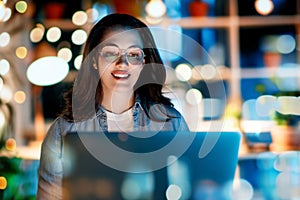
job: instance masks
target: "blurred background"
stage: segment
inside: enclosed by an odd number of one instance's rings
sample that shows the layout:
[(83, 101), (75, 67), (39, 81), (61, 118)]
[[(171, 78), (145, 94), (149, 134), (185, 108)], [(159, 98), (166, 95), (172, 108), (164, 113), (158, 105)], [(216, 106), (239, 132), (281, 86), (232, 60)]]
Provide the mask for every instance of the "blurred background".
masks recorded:
[[(38, 159), (40, 145), (50, 124), (61, 110), (64, 104), (62, 95), (72, 84), (80, 67), (82, 47), (93, 24), (107, 14), (117, 12), (130, 14), (139, 18), (151, 27), (167, 69), (166, 91), (173, 91), (170, 97), (175, 105), (183, 114), (192, 130), (199, 131), (216, 130), (240, 130), (244, 136), (241, 154), (266, 151), (299, 150), (300, 142), (299, 136), (291, 141), (297, 141), (283, 146), (275, 144), (275, 138), (272, 134), (279, 125), (285, 125), (284, 130), (280, 128), (279, 135), (290, 135), (282, 133), (288, 126), (298, 130), (298, 119), (300, 104), (298, 98), (300, 89), (299, 74), (299, 62), (300, 2), (296, 0), (128, 0), (52, 0), (0, 0), (0, 147), (11, 153), (19, 148), (32, 147), (20, 152)], [(162, 37), (154, 28), (163, 28), (168, 33)], [(199, 45), (204, 48), (199, 50)]]

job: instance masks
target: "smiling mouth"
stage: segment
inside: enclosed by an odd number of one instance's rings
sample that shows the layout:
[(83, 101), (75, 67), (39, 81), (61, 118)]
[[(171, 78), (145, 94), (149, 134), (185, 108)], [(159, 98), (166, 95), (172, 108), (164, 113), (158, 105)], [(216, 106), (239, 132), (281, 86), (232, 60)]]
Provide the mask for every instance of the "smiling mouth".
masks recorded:
[(129, 78), (130, 74), (126, 73), (111, 73), (112, 76), (117, 79), (125, 79)]

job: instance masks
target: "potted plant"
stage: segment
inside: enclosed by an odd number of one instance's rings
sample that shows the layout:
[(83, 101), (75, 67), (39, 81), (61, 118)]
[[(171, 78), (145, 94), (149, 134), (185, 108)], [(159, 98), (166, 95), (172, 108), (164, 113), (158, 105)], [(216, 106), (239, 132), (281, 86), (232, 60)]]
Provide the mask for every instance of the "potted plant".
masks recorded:
[[(281, 151), (296, 150), (300, 150), (300, 116), (295, 114), (285, 114), (281, 113), (278, 111), (274, 111), (274, 112), (272, 117), (275, 122), (275, 126), (271, 129), (272, 142), (270, 146), (270, 149), (274, 151)], [(284, 92), (279, 94), (277, 95), (279, 96), (299, 96), (298, 92)]]

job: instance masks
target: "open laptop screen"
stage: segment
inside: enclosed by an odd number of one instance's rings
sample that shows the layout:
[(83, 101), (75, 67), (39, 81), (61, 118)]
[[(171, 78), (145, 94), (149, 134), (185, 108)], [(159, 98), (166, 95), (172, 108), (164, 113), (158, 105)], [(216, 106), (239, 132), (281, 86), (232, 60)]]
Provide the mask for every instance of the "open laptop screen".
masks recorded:
[(64, 149), (63, 153), (64, 161), (64, 177), (63, 181), (64, 193), (64, 199), (176, 199), (230, 199), (231, 188), (238, 159), (238, 153), (241, 136), (239, 132), (147, 132), (117, 133), (89, 132), (70, 132), (64, 138)]

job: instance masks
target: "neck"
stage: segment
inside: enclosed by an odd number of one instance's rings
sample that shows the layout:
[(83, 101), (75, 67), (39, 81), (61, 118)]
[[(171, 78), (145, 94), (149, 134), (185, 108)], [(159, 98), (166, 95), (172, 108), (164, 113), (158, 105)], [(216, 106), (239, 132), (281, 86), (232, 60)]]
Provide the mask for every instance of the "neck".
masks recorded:
[(112, 92), (108, 94), (107, 93), (103, 95), (103, 100), (102, 98), (101, 106), (102, 106), (107, 110), (114, 113), (122, 113), (126, 111), (132, 107), (134, 103), (134, 96), (133, 94), (114, 92)]

